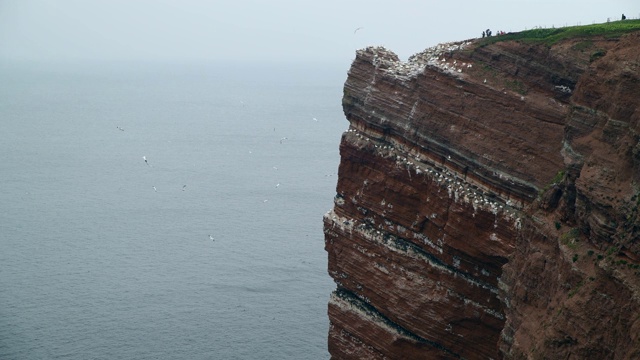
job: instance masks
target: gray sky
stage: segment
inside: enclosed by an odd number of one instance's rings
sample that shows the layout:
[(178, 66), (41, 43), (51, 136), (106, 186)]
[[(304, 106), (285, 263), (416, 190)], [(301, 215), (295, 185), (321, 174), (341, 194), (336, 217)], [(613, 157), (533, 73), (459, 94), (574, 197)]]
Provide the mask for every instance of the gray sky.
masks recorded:
[(515, 31), (541, 26), (546, 27), (604, 22), (609, 18), (617, 21), (623, 12), (629, 18), (640, 18), (640, 1), (634, 0), (460, 0), (456, 1), (398, 0), (274, 0), (266, 1), (250, 0), (212, 1), (194, 0), (0, 0), (0, 60), (138, 60), (170, 61), (179, 60), (197, 61), (234, 60), (350, 62), (356, 49), (371, 45), (384, 45), (397, 53), (403, 59), (437, 43), (479, 37), (484, 29)]

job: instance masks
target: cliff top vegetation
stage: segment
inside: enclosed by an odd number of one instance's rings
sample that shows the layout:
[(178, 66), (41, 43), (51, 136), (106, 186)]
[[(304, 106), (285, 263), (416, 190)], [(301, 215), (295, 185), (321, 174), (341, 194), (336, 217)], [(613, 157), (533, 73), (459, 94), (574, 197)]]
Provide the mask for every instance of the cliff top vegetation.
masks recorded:
[(640, 20), (623, 20), (619, 21), (588, 25), (557, 28), (539, 28), (489, 37), (482, 39), (481, 46), (503, 41), (512, 40), (536, 43), (543, 43), (550, 45), (567, 38), (600, 36), (617, 37), (629, 32), (640, 31)]

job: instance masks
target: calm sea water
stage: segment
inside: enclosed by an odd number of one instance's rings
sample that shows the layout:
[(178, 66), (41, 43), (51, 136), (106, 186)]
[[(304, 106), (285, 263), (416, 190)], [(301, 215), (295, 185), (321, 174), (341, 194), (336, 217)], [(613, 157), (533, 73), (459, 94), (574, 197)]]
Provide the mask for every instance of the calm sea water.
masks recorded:
[(2, 64), (0, 72), (0, 359), (327, 359), (327, 302), (334, 285), (327, 274), (321, 216), (331, 207), (335, 188), (340, 134), (347, 126), (340, 105), (345, 69), (335, 66), (129, 64), (23, 65)]

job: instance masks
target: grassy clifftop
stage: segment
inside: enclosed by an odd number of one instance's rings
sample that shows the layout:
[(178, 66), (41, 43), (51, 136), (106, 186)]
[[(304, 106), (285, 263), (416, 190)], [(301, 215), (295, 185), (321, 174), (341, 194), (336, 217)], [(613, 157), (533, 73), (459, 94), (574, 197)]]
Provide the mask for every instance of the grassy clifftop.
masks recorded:
[(502, 41), (513, 40), (536, 43), (543, 43), (550, 45), (567, 38), (600, 36), (615, 37), (631, 32), (640, 31), (640, 20), (623, 20), (611, 22), (581, 26), (575, 26), (559, 28), (541, 28), (494, 36), (482, 39), (481, 46), (490, 44)]

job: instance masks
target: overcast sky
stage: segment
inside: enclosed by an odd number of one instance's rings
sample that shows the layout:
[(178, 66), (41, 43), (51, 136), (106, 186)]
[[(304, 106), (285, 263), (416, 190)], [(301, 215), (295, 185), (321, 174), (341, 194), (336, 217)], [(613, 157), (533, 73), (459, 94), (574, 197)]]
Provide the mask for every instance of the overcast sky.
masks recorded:
[(447, 1), (407, 0), (234, 0), (228, 1), (210, 0), (0, 0), (0, 60), (114, 60), (195, 61), (236, 60), (349, 62), (354, 56), (355, 50), (369, 45), (384, 45), (397, 53), (403, 59), (437, 43), (479, 37), (484, 29), (517, 31), (539, 26), (545, 27), (582, 24), (620, 19), (622, 12), (629, 18), (640, 18), (640, 1), (636, 0), (451, 0)]

